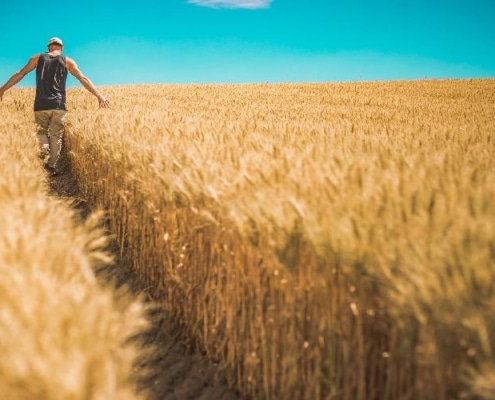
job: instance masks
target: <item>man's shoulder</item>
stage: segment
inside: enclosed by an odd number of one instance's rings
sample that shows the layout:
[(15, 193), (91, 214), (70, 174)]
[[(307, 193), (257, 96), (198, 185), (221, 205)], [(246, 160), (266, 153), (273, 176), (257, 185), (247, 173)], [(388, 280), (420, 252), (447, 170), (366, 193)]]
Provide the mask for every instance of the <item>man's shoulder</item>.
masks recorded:
[(72, 67), (78, 66), (77, 65), (74, 59), (68, 56), (66, 56), (65, 61), (67, 66)]
[(38, 63), (39, 57), (40, 59), (40, 54), (38, 53), (39, 54), (35, 54), (30, 57), (26, 66), (27, 67), (31, 68), (29, 69), (34, 69)]

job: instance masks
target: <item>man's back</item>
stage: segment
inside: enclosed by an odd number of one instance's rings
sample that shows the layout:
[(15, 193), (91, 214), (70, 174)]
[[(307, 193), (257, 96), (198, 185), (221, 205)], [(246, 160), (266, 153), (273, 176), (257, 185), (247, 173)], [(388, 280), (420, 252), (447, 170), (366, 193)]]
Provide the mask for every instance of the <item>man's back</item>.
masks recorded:
[(66, 110), (66, 81), (68, 70), (66, 64), (66, 57), (59, 52), (44, 53), (40, 54), (38, 60), (36, 70), (36, 94), (34, 108), (35, 111), (50, 110)]
[(37, 70), (37, 89), (35, 103), (35, 111), (58, 110), (66, 110), (65, 96), (66, 92), (66, 79), (68, 71), (91, 93), (96, 96), (100, 107), (109, 107), (109, 102), (97, 89), (88, 77), (82, 73), (74, 60), (68, 57), (62, 56), (63, 44), (62, 40), (57, 37), (53, 37), (48, 42), (48, 53), (37, 54), (32, 56), (24, 67), (12, 75), (11, 77), (4, 85), (0, 86), (0, 102), (5, 92), (24, 78), (29, 73), (35, 69)]

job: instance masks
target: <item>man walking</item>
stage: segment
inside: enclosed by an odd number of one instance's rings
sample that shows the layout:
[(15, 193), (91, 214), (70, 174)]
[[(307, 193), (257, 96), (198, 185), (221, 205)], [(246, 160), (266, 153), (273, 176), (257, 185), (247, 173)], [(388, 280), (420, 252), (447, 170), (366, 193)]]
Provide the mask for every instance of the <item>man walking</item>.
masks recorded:
[(51, 176), (58, 176), (57, 164), (61, 151), (66, 115), (66, 80), (68, 71), (91, 93), (97, 98), (100, 107), (109, 107), (109, 101), (98, 91), (94, 85), (79, 69), (74, 60), (62, 54), (63, 42), (59, 37), (53, 37), (48, 42), (48, 52), (35, 55), (29, 59), (28, 63), (19, 71), (13, 74), (11, 78), (0, 88), (0, 102), (6, 91), (24, 78), (27, 74), (36, 69), (36, 94), (34, 104), (35, 121), (38, 127), (37, 135), (41, 158), (48, 156), (48, 161), (45, 167)]

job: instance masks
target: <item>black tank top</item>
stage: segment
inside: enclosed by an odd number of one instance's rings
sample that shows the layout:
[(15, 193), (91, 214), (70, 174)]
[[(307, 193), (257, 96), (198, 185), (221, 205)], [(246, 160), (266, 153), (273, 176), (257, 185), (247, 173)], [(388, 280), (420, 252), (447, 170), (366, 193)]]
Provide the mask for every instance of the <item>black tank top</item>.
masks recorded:
[(36, 72), (36, 94), (34, 107), (34, 111), (49, 110), (66, 110), (66, 80), (67, 76), (66, 57), (63, 55), (50, 55), (46, 52), (39, 55)]

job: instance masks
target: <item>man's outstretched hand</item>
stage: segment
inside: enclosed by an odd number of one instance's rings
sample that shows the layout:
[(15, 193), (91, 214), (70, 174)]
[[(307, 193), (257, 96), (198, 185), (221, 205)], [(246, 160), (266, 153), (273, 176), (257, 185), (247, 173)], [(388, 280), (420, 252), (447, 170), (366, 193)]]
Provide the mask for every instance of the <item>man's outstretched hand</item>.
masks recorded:
[(100, 108), (105, 108), (109, 107), (110, 103), (109, 100), (102, 96), (100, 97), (98, 97), (99, 105)]

